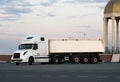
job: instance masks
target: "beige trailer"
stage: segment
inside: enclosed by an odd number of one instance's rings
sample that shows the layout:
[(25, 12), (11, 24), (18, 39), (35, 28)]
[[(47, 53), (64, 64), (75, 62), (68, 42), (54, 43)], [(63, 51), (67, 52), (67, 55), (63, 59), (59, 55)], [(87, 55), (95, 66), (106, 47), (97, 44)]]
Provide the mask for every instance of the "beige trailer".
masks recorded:
[(93, 53), (97, 52), (101, 52), (101, 53), (105, 51), (104, 48), (103, 44), (101, 40), (77, 40), (79, 39), (73, 40), (68, 40), (70, 39), (66, 40), (50, 40), (50, 53), (90, 53), (95, 52)]
[(66, 57), (68, 57), (69, 61), (76, 63), (97, 63), (99, 60), (100, 59), (99, 56), (100, 53), (104, 53), (105, 51), (103, 44), (101, 40), (88, 40), (72, 39), (59, 39), (57, 40), (49, 40), (49, 51), (51, 58), (52, 62), (56, 63), (60, 62), (58, 63), (62, 63), (64, 62)]

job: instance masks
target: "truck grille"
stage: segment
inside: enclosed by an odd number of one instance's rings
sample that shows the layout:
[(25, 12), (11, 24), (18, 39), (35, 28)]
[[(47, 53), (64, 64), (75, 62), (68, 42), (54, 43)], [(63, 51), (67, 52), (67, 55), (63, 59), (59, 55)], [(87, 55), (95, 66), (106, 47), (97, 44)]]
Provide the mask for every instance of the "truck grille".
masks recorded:
[(20, 53), (14, 53), (14, 58), (20, 58)]

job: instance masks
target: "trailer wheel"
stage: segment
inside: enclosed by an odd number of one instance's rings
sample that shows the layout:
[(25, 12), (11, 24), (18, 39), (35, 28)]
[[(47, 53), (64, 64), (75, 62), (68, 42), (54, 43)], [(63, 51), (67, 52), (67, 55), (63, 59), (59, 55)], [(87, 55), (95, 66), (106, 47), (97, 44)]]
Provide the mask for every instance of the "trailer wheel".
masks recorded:
[(73, 57), (73, 62), (75, 63), (79, 63), (80, 62), (80, 58), (78, 56), (74, 56), (76, 57)]
[(19, 65), (19, 62), (14, 63), (17, 65)]
[(62, 65), (65, 61), (64, 57), (63, 57), (59, 58), (60, 65), (61, 63)]
[(89, 63), (89, 61), (88, 57), (84, 57), (83, 59), (83, 63)]
[(32, 57), (30, 57), (28, 61), (29, 65), (32, 65), (34, 62), (34, 58)]

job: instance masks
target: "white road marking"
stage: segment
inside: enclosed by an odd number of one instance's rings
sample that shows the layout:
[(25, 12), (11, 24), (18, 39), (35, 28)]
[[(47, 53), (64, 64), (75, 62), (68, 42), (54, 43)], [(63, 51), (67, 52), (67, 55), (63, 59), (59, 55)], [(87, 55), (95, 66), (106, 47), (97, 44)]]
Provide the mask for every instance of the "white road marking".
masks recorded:
[(88, 78), (88, 76), (77, 76), (80, 78)]
[(29, 78), (33, 77), (33, 75), (24, 75), (23, 77)]
[(6, 77), (11, 78), (13, 78), (17, 76), (15, 75), (6, 75)]
[(46, 78), (50, 78), (52, 76), (50, 75), (41, 75), (41, 77)]
[(71, 73), (75, 73), (77, 71), (70, 71)]
[(109, 77), (107, 76), (96, 76), (96, 78), (100, 79), (104, 79)]
[(58, 77), (62, 78), (66, 78), (70, 76), (66, 75), (61, 75)]
[(10, 73), (14, 73), (16, 71), (7, 71)]

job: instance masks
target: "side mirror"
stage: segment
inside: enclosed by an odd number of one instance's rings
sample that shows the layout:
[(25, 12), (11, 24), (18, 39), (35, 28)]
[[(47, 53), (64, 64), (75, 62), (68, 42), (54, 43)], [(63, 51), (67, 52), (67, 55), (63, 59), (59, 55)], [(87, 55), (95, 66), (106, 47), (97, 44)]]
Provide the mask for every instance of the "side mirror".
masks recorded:
[(33, 50), (34, 50), (38, 49), (38, 45), (37, 44), (33, 44)]
[(20, 50), (20, 45), (18, 45), (18, 49)]

